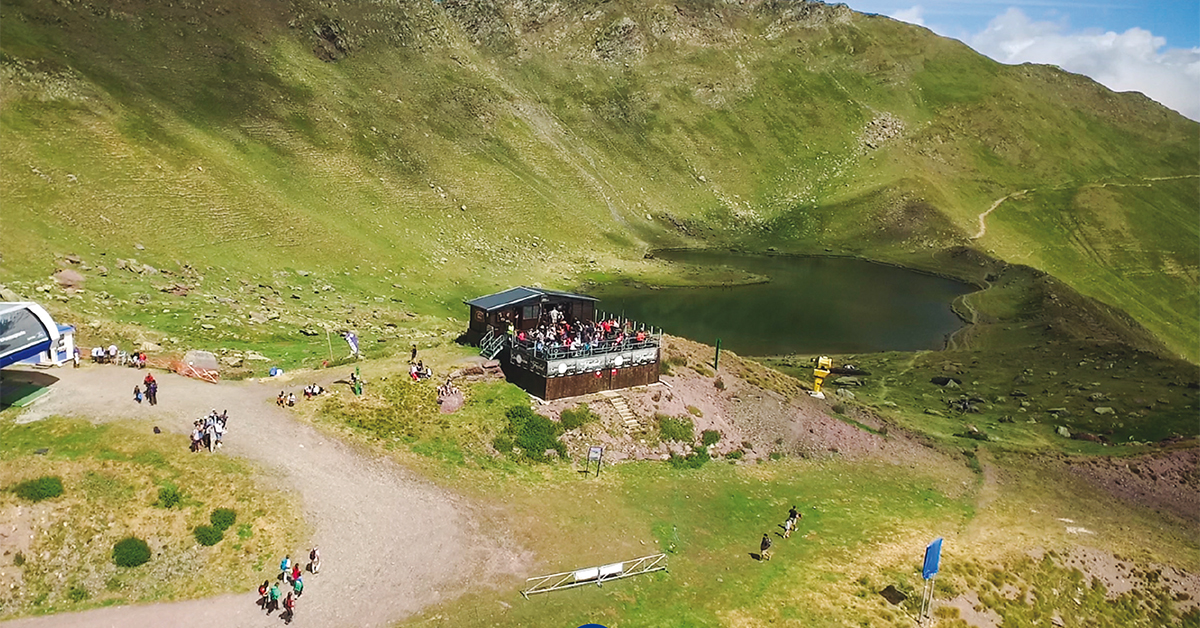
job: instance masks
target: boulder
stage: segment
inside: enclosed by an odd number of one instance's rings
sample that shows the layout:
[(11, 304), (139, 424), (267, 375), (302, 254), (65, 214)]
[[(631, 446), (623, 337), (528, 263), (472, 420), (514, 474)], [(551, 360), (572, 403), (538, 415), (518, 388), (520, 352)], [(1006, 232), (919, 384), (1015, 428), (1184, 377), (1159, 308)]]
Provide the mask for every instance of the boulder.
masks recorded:
[(148, 341), (143, 341), (138, 347), (138, 351), (143, 352), (158, 352), (163, 350), (162, 346), (152, 342)]
[(80, 273), (72, 269), (61, 269), (54, 273), (52, 277), (59, 285), (65, 288), (79, 288), (86, 278)]
[(242, 357), (234, 355), (235, 356), (226, 356), (221, 358), (220, 362), (224, 365), (231, 368), (241, 368), (244, 364), (244, 360)]
[(1065, 438), (1071, 438), (1071, 434), (1069, 430), (1064, 426), (1058, 426), (1055, 431), (1061, 436)]
[(852, 391), (847, 388), (838, 388), (835, 392), (836, 396), (846, 399), (851, 400), (855, 399), (855, 395)]
[(835, 379), (833, 383), (842, 386), (862, 386), (863, 382), (861, 378), (856, 376), (843, 376)]
[(938, 376), (931, 378), (930, 382), (936, 385), (941, 386), (946, 386), (952, 383), (957, 385), (961, 385), (962, 381), (956, 378), (942, 376)]
[(1115, 410), (1110, 407), (1101, 406), (1093, 409), (1094, 412), (1099, 415), (1115, 415)]

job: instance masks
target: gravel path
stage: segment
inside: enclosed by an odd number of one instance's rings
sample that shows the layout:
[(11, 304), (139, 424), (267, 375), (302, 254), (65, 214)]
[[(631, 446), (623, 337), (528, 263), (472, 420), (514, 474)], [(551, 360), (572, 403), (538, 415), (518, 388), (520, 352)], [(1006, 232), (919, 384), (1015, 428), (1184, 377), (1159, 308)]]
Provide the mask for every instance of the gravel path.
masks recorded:
[[(526, 557), (506, 546), (506, 539), (481, 533), (478, 512), (462, 499), (432, 485), (386, 459), (364, 453), (318, 431), (273, 404), (277, 383), (234, 382), (216, 385), (156, 372), (160, 387), (158, 407), (134, 404), (129, 393), (145, 372), (110, 366), (87, 366), (80, 369), (57, 369), (50, 373), (60, 379), (50, 394), (18, 417), (26, 422), (54, 415), (80, 416), (96, 421), (145, 417), (147, 431), (155, 425), (172, 432), (189, 433), (192, 421), (213, 408), (230, 411), (229, 428), (221, 454), (248, 458), (277, 474), (284, 487), (298, 493), (304, 517), (314, 530), (313, 542), (322, 549), (322, 572), (306, 577), (306, 589), (297, 606), (295, 624), (315, 626), (377, 626), (411, 615), (425, 606), (464, 592), (469, 581), (519, 572)], [(24, 627), (275, 626), (283, 624), (278, 613), (268, 617), (255, 605), (256, 592), (183, 602), (109, 608), (5, 622), (5, 627)], [(307, 559), (307, 546), (292, 554)]]

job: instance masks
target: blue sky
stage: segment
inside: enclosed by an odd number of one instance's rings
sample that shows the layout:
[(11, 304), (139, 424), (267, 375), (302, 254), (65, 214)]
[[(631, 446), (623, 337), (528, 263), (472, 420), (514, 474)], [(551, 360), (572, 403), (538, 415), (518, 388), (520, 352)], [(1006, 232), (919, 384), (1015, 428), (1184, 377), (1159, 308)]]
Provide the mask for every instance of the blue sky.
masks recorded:
[(843, 0), (857, 11), (882, 14), (924, 26), (939, 34), (959, 39), (978, 51), (1004, 63), (1042, 62), (1090, 77), (1116, 91), (1138, 91), (1195, 120), (1200, 120), (1200, 1), (1143, 0), (1101, 1), (1016, 0), (1007, 2), (984, 0)]

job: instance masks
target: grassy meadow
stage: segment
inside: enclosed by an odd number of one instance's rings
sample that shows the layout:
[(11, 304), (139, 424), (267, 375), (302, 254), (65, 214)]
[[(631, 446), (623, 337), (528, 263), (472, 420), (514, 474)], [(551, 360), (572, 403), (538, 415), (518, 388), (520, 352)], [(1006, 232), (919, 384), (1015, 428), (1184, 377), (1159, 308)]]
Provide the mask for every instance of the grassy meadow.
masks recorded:
[[(252, 465), (229, 457), (192, 454), (185, 435), (150, 434), (146, 427), (120, 423), (93, 425), (83, 421), (54, 418), (23, 425), (0, 421), (0, 512), (11, 527), (0, 562), (0, 618), (78, 610), (98, 606), (195, 598), (253, 588), (264, 567), (299, 542), (307, 532), (295, 504), (286, 493), (263, 485)], [(151, 551), (150, 561), (136, 567), (119, 567), (113, 561), (113, 544), (131, 535), (145, 540)], [(197, 542), (193, 529), (210, 523), (211, 511), (217, 508), (233, 509), (237, 518), (218, 543), (208, 548)], [(32, 503), (11, 490), (21, 482), (45, 476), (61, 478), (62, 495)], [(164, 503), (163, 490), (179, 496)]]

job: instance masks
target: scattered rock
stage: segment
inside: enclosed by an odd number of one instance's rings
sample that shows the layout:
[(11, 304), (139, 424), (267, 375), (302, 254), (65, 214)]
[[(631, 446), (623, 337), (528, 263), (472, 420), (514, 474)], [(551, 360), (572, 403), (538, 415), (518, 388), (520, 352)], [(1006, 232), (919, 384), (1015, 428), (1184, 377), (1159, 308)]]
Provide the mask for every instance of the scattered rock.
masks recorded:
[(844, 376), (836, 378), (833, 383), (842, 386), (862, 386), (863, 382), (861, 378), (856, 376)]
[(940, 417), (945, 415), (941, 412), (934, 409), (925, 409), (923, 414), (934, 416), (938, 416)]
[(61, 286), (65, 288), (77, 289), (82, 286), (85, 278), (81, 273), (72, 269), (60, 269), (53, 274), (52, 278)]
[(1055, 431), (1061, 436), (1065, 438), (1071, 438), (1071, 432), (1064, 426), (1058, 426)]
[(226, 366), (232, 368), (241, 368), (244, 364), (244, 359), (239, 356), (225, 356), (220, 359), (221, 363)]
[(201, 328), (207, 330), (213, 330), (216, 328), (215, 325), (204, 323), (205, 324), (201, 324)]
[(153, 342), (147, 341), (143, 341), (138, 347), (138, 351), (143, 352), (158, 352), (163, 350), (162, 346)]
[(1093, 409), (1094, 412), (1099, 415), (1111, 415), (1115, 414), (1115, 410), (1111, 407), (1101, 406)]

